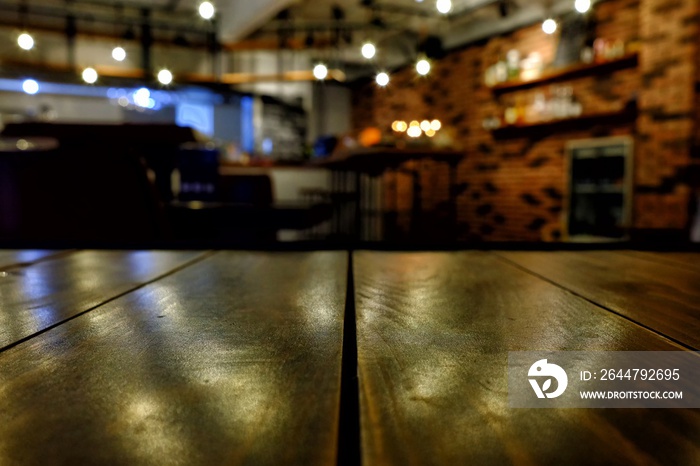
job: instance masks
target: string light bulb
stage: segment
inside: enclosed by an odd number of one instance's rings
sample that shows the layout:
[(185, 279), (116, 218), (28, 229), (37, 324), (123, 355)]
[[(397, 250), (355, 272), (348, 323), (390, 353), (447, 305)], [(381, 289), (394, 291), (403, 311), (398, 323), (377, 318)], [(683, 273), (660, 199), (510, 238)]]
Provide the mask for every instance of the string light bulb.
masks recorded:
[(84, 69), (82, 73), (82, 80), (89, 84), (94, 84), (98, 79), (98, 75), (97, 71), (93, 68), (89, 67)]
[(134, 92), (133, 96), (133, 100), (136, 105), (143, 108), (149, 108), (152, 100), (150, 90), (146, 88), (141, 88)]
[(452, 8), (452, 4), (451, 0), (437, 0), (436, 3), (436, 8), (438, 12), (442, 14), (446, 14), (450, 12)]
[(420, 137), (422, 133), (422, 131), (419, 126), (410, 126), (407, 130), (407, 134), (409, 137), (416, 138)]
[(424, 58), (419, 60), (416, 64), (416, 70), (419, 75), (424, 76), (428, 75), (431, 69), (431, 65), (429, 61)]
[(328, 74), (328, 68), (323, 64), (318, 64), (313, 68), (313, 73), (314, 77), (318, 80), (324, 80), (327, 78)]
[(394, 121), (392, 124), (392, 130), (396, 132), (402, 133), (407, 131), (408, 127), (407, 123), (404, 121)]
[(33, 95), (38, 93), (40, 88), (38, 82), (33, 79), (26, 79), (22, 84), (22, 88), (24, 92), (30, 95)]
[(163, 69), (158, 72), (157, 78), (160, 83), (167, 86), (167, 85), (171, 84), (173, 80), (173, 76), (171, 72), (167, 69)]
[(114, 60), (121, 62), (125, 60), (126, 56), (126, 52), (124, 48), (120, 46), (116, 46), (112, 51), (112, 56)]
[(591, 6), (591, 0), (575, 0), (575, 5), (574, 3), (575, 8), (578, 12), (583, 14), (584, 13), (588, 12)]
[(385, 72), (381, 72), (377, 74), (376, 78), (376, 82), (380, 87), (384, 87), (388, 85), (390, 80), (389, 75)]
[(208, 1), (203, 1), (199, 6), (198, 10), (201, 17), (206, 20), (209, 20), (213, 18), (215, 14), (215, 8), (212, 3)]
[(368, 42), (363, 45), (361, 49), (362, 56), (366, 59), (371, 59), (375, 57), (376, 53), (376, 48), (374, 44)]
[(542, 25), (542, 29), (544, 33), (550, 35), (555, 33), (556, 31), (558, 26), (555, 20), (551, 18), (549, 18), (544, 21)]
[(18, 37), (17, 42), (20, 48), (24, 50), (30, 50), (34, 47), (35, 43), (33, 38), (29, 33), (23, 32)]

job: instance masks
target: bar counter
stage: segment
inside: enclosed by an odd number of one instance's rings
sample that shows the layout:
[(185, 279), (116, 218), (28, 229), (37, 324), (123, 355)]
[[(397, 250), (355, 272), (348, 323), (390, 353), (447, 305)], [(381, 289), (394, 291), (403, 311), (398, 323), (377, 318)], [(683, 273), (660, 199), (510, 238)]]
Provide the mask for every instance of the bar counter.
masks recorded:
[(700, 414), (697, 409), (511, 409), (508, 405), (507, 351), (543, 350), (630, 351), (698, 351), (700, 344), (700, 254), (620, 251), (292, 252), (212, 251), (44, 251), (0, 250), (0, 464), (183, 464), (403, 465), (408, 464), (700, 464)]

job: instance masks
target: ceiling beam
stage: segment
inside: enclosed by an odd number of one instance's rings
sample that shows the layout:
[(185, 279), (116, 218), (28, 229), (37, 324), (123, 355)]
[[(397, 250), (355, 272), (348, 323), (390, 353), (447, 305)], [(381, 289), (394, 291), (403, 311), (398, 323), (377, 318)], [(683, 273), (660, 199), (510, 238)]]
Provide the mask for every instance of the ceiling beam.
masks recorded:
[[(100, 30), (95, 30), (87, 31), (78, 27), (76, 36), (90, 39), (99, 38), (99, 39), (124, 41), (122, 35), (104, 28)], [(32, 32), (40, 32), (50, 34), (56, 34), (62, 36), (65, 40), (65, 26), (59, 23), (55, 25), (45, 25), (31, 24), (26, 27)], [(24, 25), (17, 21), (10, 21), (0, 18), (0, 27), (18, 29), (23, 29)], [(205, 41), (191, 41), (186, 48), (199, 49), (204, 49), (208, 46)], [(171, 39), (154, 38), (154, 44), (163, 45), (171, 45), (176, 46)], [(234, 49), (243, 50), (246, 44), (227, 44)], [(272, 41), (268, 41), (268, 45), (273, 46)], [(135, 39), (131, 42), (136, 43), (138, 39)], [(261, 48), (261, 44), (257, 44)]]
[(446, 49), (455, 49), (494, 36), (507, 33), (542, 21), (549, 15), (556, 16), (573, 11), (573, 2), (569, 0), (553, 0), (549, 9), (541, 2), (533, 2), (525, 7), (515, 8), (504, 18), (495, 18), (487, 21), (481, 20), (469, 22), (463, 27), (443, 36), (443, 43)]
[(169, 0), (168, 5), (167, 3), (166, 10), (169, 11), (175, 11), (178, 7), (180, 3), (180, 0)]
[(218, 15), (220, 27), (220, 35), (223, 41), (235, 42), (246, 38), (265, 24), (281, 11), (293, 4), (296, 0), (222, 0), (218, 5)]
[[(281, 73), (272, 74), (264, 73), (226, 73), (217, 81), (211, 75), (184, 75), (183, 78), (185, 82), (196, 84), (209, 84), (218, 83), (230, 85), (236, 85), (265, 82), (314, 82), (318, 80), (313, 74), (312, 70), (298, 70), (296, 71), (288, 71)], [(343, 71), (335, 69), (329, 70), (327, 80), (333, 80), (339, 82), (344, 82), (347, 78)]]
[[(278, 39), (261, 38), (259, 39), (250, 39), (233, 42), (224, 42), (220, 44), (221, 50), (229, 52), (260, 51), (296, 50), (308, 50), (309, 48), (302, 38), (290, 38), (282, 49)], [(86, 31), (79, 28), (77, 32), (77, 37), (87, 38), (91, 40), (97, 39), (117, 41), (124, 43), (122, 35), (109, 29)], [(186, 46), (176, 45), (173, 40), (155, 37), (153, 43), (160, 46), (182, 47), (194, 50), (208, 50), (209, 44), (202, 40), (196, 41), (190, 40)], [(58, 23), (54, 25), (30, 25), (31, 31), (57, 35), (65, 39), (65, 26)], [(0, 17), (0, 28), (9, 28), (19, 30), (23, 27), (22, 23)], [(319, 37), (314, 44), (313, 49), (324, 49), (332, 47), (331, 41)], [(138, 38), (130, 42), (137, 44)]]
[[(110, 11), (97, 12), (79, 11), (69, 11), (62, 7), (46, 6), (34, 6), (27, 10), (27, 28), (32, 26), (30, 21), (33, 17), (38, 18), (59, 19), (63, 21), (69, 15), (86, 24), (107, 24), (125, 26), (142, 24), (141, 10), (128, 15), (116, 16)], [(212, 29), (208, 26), (199, 27), (191, 21), (191, 16), (186, 17), (179, 17), (175, 22), (172, 18), (168, 21), (164, 18), (152, 19), (148, 21), (150, 25), (154, 29), (196, 34), (207, 34)], [(7, 2), (0, 2), (0, 12), (17, 13), (17, 5)], [(12, 15), (2, 15), (3, 19)], [(14, 15), (19, 19), (19, 15)]]
[[(179, 74), (175, 76), (175, 85), (191, 84), (208, 85), (236, 85), (265, 82), (313, 82), (317, 81), (311, 70), (297, 70), (278, 73), (225, 73), (218, 80), (214, 75), (204, 74)], [(5, 61), (4, 65), (12, 68), (21, 74), (25, 71), (32, 71), (54, 76), (61, 75), (68, 81), (79, 82), (80, 69), (63, 64), (51, 63), (40, 63), (21, 60)], [(132, 68), (123, 68), (106, 65), (99, 65), (94, 67), (101, 80), (119, 79), (135, 81), (152, 80), (142, 69)], [(346, 82), (346, 76), (343, 71), (336, 69), (330, 69), (326, 81)]]
[(485, 7), (500, 3), (504, 0), (479, 0), (459, 10), (454, 10), (448, 14), (439, 13), (432, 5), (429, 9), (424, 6), (377, 2), (368, 7), (374, 11), (413, 16), (446, 20), (451, 20), (468, 15)]

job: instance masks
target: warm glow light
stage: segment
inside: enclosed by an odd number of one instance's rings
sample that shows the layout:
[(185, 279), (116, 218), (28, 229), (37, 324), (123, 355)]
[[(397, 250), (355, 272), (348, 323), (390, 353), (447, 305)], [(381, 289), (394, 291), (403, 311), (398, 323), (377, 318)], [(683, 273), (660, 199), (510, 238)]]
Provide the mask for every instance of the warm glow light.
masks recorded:
[(431, 66), (429, 61), (425, 59), (420, 59), (416, 64), (416, 69), (417, 73), (423, 76), (427, 75), (430, 72)]
[(28, 79), (23, 82), (22, 87), (23, 91), (28, 94), (33, 95), (39, 92), (39, 86), (38, 82), (32, 79)]
[(199, 6), (199, 13), (202, 18), (207, 20), (212, 19), (215, 13), (215, 9), (214, 5), (210, 2), (208, 1), (204, 1), (206, 2), (202, 2)]
[(313, 70), (313, 74), (316, 79), (321, 80), (325, 80), (328, 75), (328, 69), (325, 65), (321, 64), (317, 64), (314, 68)]
[(409, 137), (416, 138), (420, 137), (422, 133), (421, 129), (417, 126), (412, 126), (408, 128), (407, 133)]
[(438, 120), (436, 119), (431, 122), (431, 129), (435, 131), (439, 131), (442, 127), (442, 123)]
[(553, 34), (557, 29), (557, 24), (555, 20), (550, 18), (550, 19), (545, 20), (542, 25), (542, 30), (547, 34)]
[(34, 40), (32, 36), (27, 33), (23, 33), (18, 36), (17, 42), (20, 48), (24, 49), (25, 50), (31, 50), (34, 46)]
[(452, 8), (452, 4), (451, 0), (437, 0), (436, 3), (436, 8), (440, 13), (445, 14), (449, 13), (450, 12)]
[(575, 0), (575, 9), (580, 13), (585, 13), (590, 9), (591, 5), (591, 0)]
[(387, 73), (383, 72), (380, 73), (376, 75), (376, 82), (379, 86), (383, 87), (389, 84), (390, 79)]
[(430, 130), (425, 131), (426, 136), (430, 137), (431, 138), (435, 136), (436, 135), (436, 131), (432, 129), (428, 129)]
[(371, 59), (375, 57), (376, 51), (376, 47), (371, 43), (367, 43), (362, 46), (361, 52), (363, 57), (367, 59)]
[(415, 121), (411, 121), (409, 125), (411, 127), (419, 127), (420, 125), (420, 123), (419, 122), (414, 120)]
[(431, 125), (430, 121), (426, 120), (425, 120), (420, 123), (420, 127), (422, 131), (426, 132), (431, 129)]
[(404, 132), (407, 130), (408, 126), (404, 121), (394, 121), (392, 124), (392, 130), (396, 132)]
[(157, 78), (160, 83), (164, 85), (168, 85), (173, 81), (173, 77), (172, 73), (168, 70), (164, 69), (158, 72)]
[(89, 84), (93, 84), (97, 81), (98, 77), (98, 73), (97, 72), (94, 68), (88, 67), (83, 70), (82, 74), (82, 78), (85, 82)]
[(118, 46), (113, 49), (112, 54), (113, 59), (120, 62), (126, 59), (126, 52), (124, 48)]

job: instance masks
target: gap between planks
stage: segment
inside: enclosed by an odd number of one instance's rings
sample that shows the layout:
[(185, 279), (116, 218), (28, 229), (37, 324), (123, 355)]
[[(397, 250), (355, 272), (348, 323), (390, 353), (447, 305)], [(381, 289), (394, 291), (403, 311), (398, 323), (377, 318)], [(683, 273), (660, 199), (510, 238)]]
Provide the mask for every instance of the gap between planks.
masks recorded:
[[(204, 252), (198, 256), (164, 273), (105, 300), (81, 312), (55, 323), (5, 346), (0, 348), (0, 354), (6, 351), (32, 339), (86, 314), (122, 297), (145, 287), (187, 268), (212, 256), (219, 251), (210, 250)], [(47, 258), (43, 258), (31, 263), (35, 264)], [(80, 250), (72, 250), (70, 253), (78, 252)], [(51, 258), (57, 258), (53, 254)], [(58, 254), (63, 257), (62, 253)]]
[(495, 251), (490, 251), (494, 256), (505, 263), (522, 271), (536, 277), (549, 283), (608, 312), (624, 319), (648, 331), (661, 338), (681, 347), (686, 350), (696, 352), (700, 350), (679, 340), (655, 329), (617, 311), (596, 301), (591, 298), (569, 288), (530, 269), (515, 262)]

